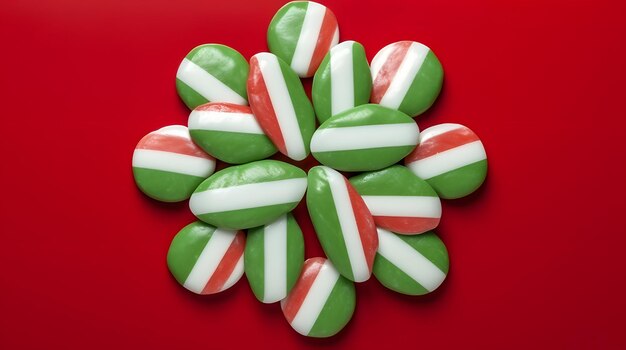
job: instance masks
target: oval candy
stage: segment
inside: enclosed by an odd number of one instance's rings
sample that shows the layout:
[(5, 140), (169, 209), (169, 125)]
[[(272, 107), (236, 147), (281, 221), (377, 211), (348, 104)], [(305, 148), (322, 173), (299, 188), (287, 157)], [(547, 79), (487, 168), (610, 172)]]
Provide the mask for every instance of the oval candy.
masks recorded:
[(374, 266), (374, 274), (377, 280), (386, 287), (400, 293), (410, 295), (421, 295), (429, 293), (438, 288), (446, 278), (449, 268), (449, 260), (447, 250), (444, 244), (432, 231), (419, 235), (410, 236), (404, 235), (397, 235), (389, 231), (378, 228), (379, 247)]
[(403, 166), (397, 165), (378, 171), (365, 173), (350, 178), (350, 182), (363, 199), (372, 215), (377, 226), (401, 234), (419, 234), (433, 229), (438, 226), (441, 216), (441, 202), (435, 191), (423, 180), (414, 175), (410, 170)]
[(356, 299), (354, 284), (345, 278), (341, 276), (330, 261), (320, 257), (306, 260), (299, 278), (288, 297), (281, 301), (281, 307), (285, 317), (293, 329), (302, 335), (312, 337), (329, 337), (338, 333), (351, 319), (355, 309)]
[(245, 272), (251, 288), (256, 298), (263, 303), (273, 303), (284, 299), (294, 286), (300, 273), (304, 259), (304, 240), (301, 229), (293, 216), (289, 213), (281, 216), (272, 223), (248, 230), (244, 258)]
[(254, 114), (264, 131), (281, 153), (297, 161), (302, 160), (308, 156), (310, 143), (312, 135), (315, 130), (315, 118), (313, 108), (298, 77), (281, 59), (270, 53), (260, 53), (253, 56), (250, 61), (251, 66), (247, 84), (251, 107)]
[(366, 104), (347, 110), (332, 117), (322, 124), (314, 134), (311, 143), (311, 150), (313, 155), (320, 163), (341, 171), (368, 171), (381, 169), (397, 162), (410, 153), (418, 143), (419, 129), (414, 120), (401, 112), (373, 104)]
[(176, 87), (179, 95), (189, 109), (193, 109), (202, 104), (209, 102), (227, 102), (242, 105), (247, 105), (246, 81), (249, 70), (248, 63), (240, 53), (229, 47), (218, 44), (205, 44), (197, 47), (190, 51), (180, 64), (176, 76)]
[(167, 264), (170, 271), (176, 280), (187, 289), (197, 294), (213, 294), (228, 289), (240, 279), (244, 271), (244, 261), (243, 256), (245, 244), (245, 234), (241, 231), (233, 231), (213, 227), (202, 222), (197, 221), (186, 226), (174, 237), (167, 254)]
[(207, 152), (218, 159), (231, 164), (241, 164), (266, 158), (277, 152), (276, 148), (263, 131), (251, 111), (250, 107), (218, 102), (205, 104), (197, 107), (190, 114), (188, 124), (190, 134), (195, 143)]
[(285, 4), (274, 16), (268, 28), (267, 37), (269, 50), (285, 61), (299, 76), (304, 78), (313, 76), (320, 63), (330, 48), (337, 44), (339, 39), (339, 32), (336, 18), (332, 11), (320, 4), (310, 1), (296, 1)]
[(420, 137), (420, 144), (412, 153), (405, 158), (405, 163), (410, 170), (419, 177), (427, 181), (440, 197), (446, 199), (456, 199), (470, 194), (480, 187), (486, 178), (487, 168), (487, 161), (486, 154), (483, 144), (475, 133), (463, 125), (448, 123), (433, 126), (424, 130)]
[(393, 109), (397, 109), (411, 116), (416, 116), (426, 111), (435, 101), (441, 90), (443, 79), (443, 69), (440, 62), (433, 52), (426, 46), (420, 43), (412, 41), (401, 41), (387, 45), (376, 54), (371, 63), (371, 67), (373, 82), (371, 101)]
[(153, 199), (166, 202), (176, 202), (188, 199), (197, 186), (209, 176), (215, 170), (215, 159), (206, 153), (192, 142), (187, 127), (179, 125), (173, 125), (159, 129), (148, 134), (141, 139), (134, 150), (132, 164), (134, 179), (141, 191)]
[(295, 166), (283, 162), (272, 160), (262, 160), (224, 169), (216, 173), (200, 184), (190, 198), (189, 205), (193, 214), (201, 220), (215, 226), (232, 229), (244, 229), (264, 225), (275, 220), (280, 216), (294, 209), (303, 197), (307, 187), (306, 173)]
[(372, 265), (378, 245), (376, 229), (373, 219), (363, 200), (346, 178), (336, 171), (328, 167), (322, 166), (315, 166), (308, 173), (308, 189), (306, 199), (309, 213), (318, 238), (326, 255), (341, 274), (348, 279), (355, 282), (363, 282), (369, 279), (372, 269)]
[(372, 86), (371, 74), (364, 48), (361, 44), (353, 41), (347, 41), (334, 46), (325, 57), (315, 75), (312, 87), (312, 98), (317, 118), (321, 124), (332, 116), (356, 106), (368, 103)]

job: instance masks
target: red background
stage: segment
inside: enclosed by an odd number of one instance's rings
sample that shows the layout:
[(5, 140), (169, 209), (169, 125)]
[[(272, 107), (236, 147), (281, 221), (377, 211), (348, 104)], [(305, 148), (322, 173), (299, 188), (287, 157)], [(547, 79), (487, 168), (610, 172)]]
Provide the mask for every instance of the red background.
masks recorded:
[[(364, 44), (370, 59), (382, 46), (397, 40), (417, 40), (430, 46), (442, 61), (446, 74), (443, 92), (433, 109), (418, 119), (421, 128), (443, 122), (465, 123), (483, 138), (491, 165), (485, 186), (470, 198), (446, 203), (440, 233), (451, 255), (451, 273), (440, 290), (426, 297), (405, 297), (386, 290), (374, 279), (357, 286), (357, 308), (352, 322), (336, 337), (325, 340), (306, 339), (290, 329), (277, 305), (262, 305), (255, 300), (245, 279), (221, 295), (199, 297), (187, 292), (172, 279), (164, 261), (171, 237), (193, 218), (185, 203), (168, 205), (149, 200), (136, 189), (131, 174), (131, 157), (135, 144), (145, 133), (170, 124), (185, 124), (188, 112), (175, 94), (174, 77), (179, 62), (194, 45), (212, 42), (223, 43), (239, 50), (246, 58), (266, 49), (265, 34), (268, 23), (283, 1), (49, 1), (3, 1), (0, 7), (1, 182), (0, 219), (0, 348), (213, 348), (250, 346), (271, 348), (370, 347), (384, 344), (390, 348), (626, 348), (626, 277), (624, 255), (626, 244), (626, 160), (623, 131), (626, 105), (626, 7), (624, 1), (506, 1), (492, 0), (462, 1), (324, 1), (339, 19), (342, 40), (353, 39)], [(305, 228), (308, 258), (322, 253), (302, 207), (297, 218)]]

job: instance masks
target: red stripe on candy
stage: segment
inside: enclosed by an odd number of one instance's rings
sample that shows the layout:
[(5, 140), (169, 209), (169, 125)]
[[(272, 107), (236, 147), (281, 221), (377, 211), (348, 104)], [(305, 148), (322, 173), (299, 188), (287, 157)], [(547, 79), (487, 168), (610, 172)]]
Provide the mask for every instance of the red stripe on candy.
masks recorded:
[(454, 129), (421, 142), (405, 159), (406, 164), (429, 157), (441, 152), (445, 151), (479, 140), (478, 136), (469, 129), (465, 127), (459, 127), (461, 128)]
[(324, 57), (331, 47), (333, 38), (338, 26), (336, 18), (333, 12), (326, 8), (322, 23), (314, 51), (308, 69), (307, 76), (311, 76), (314, 75)]
[(348, 181), (348, 180), (344, 178), (345, 184), (346, 185), (355, 219), (368, 267), (371, 272), (378, 245), (378, 236), (374, 220), (370, 212), (361, 196), (357, 192)]
[(440, 218), (426, 218), (404, 217), (380, 216), (374, 216), (374, 220), (377, 226), (399, 234), (405, 234), (409, 235), (423, 233), (437, 227), (440, 221)]
[(313, 283), (317, 277), (326, 259), (320, 257), (307, 259), (304, 263), (301, 274), (290, 293), (284, 301), (283, 308), (283, 312), (288, 322), (291, 323), (297, 314), (305, 298), (309, 292)]
[(213, 160), (214, 158), (207, 154), (190, 140), (183, 137), (168, 135), (163, 135), (156, 133), (150, 133), (141, 139), (135, 149), (141, 149), (170, 152)]
[(212, 102), (205, 104), (201, 105), (195, 108), (196, 111), (210, 111), (226, 113), (239, 113), (252, 114), (252, 110), (247, 106), (238, 105), (230, 103), (220, 102)]
[(380, 102), (388, 89), (396, 74), (408, 50), (412, 43), (411, 41), (403, 41), (393, 44), (393, 50), (385, 62), (384, 61), (373, 83), (373, 87), (371, 99), (371, 103), (380, 103)]
[(204, 288), (201, 294), (212, 294), (221, 291), (224, 285), (231, 275), (244, 252), (245, 242), (245, 236), (243, 231), (238, 231), (234, 239), (214, 272)]

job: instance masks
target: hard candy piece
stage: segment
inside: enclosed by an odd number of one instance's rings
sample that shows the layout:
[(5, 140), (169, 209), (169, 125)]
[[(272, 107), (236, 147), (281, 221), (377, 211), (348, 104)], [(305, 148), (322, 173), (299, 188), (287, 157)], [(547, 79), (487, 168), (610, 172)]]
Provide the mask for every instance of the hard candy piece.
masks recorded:
[(334, 46), (325, 57), (315, 75), (312, 87), (312, 97), (315, 110), (318, 119), (321, 124), (332, 116), (356, 106), (368, 103), (370, 96), (372, 85), (370, 70), (363, 46), (355, 41), (347, 41)]
[(484, 146), (476, 134), (464, 125), (450, 123), (437, 125), (424, 130), (420, 137), (420, 144), (412, 153), (405, 158), (405, 163), (412, 172), (429, 183), (432, 188), (444, 199), (453, 199), (463, 197), (475, 191), (484, 182), (487, 171), (487, 161)]
[(363, 200), (344, 176), (329, 167), (317, 166), (308, 171), (308, 190), (306, 200), (310, 216), (320, 242), (325, 253), (340, 273), (349, 280), (356, 282), (366, 281), (371, 275), (373, 261), (378, 244), (376, 229), (373, 219)]
[(262, 128), (279, 150), (283, 154), (297, 161), (302, 160), (308, 156), (310, 143), (312, 135), (315, 130), (315, 118), (313, 108), (298, 77), (281, 59), (270, 53), (260, 53), (253, 56), (250, 61), (251, 68), (247, 84), (251, 107), (254, 114)]
[(374, 276), (386, 287), (400, 293), (410, 295), (421, 295), (429, 293), (438, 288), (445, 279), (449, 269), (448, 253), (444, 244), (432, 231), (419, 235), (410, 236), (398, 235), (378, 227), (379, 247), (374, 266)]
[(275, 14), (268, 29), (267, 38), (270, 51), (282, 59), (301, 77), (310, 77), (314, 75), (320, 63), (330, 48), (337, 44), (339, 39), (339, 32), (336, 17), (329, 9), (322, 5), (311, 1), (295, 1), (286, 4)]
[(329, 337), (338, 333), (350, 320), (354, 312), (356, 298), (354, 284), (340, 275), (331, 262), (323, 258), (318, 257), (306, 260), (299, 278), (294, 287), (286, 299), (281, 301), (281, 308), (286, 319), (297, 332), (305, 336), (314, 337)]
[(183, 228), (174, 238), (170, 246), (167, 256), (168, 268), (177, 281), (187, 289), (197, 294), (212, 294), (220, 292), (234, 285), (242, 277), (244, 270), (244, 261), (243, 257), (245, 242), (245, 234), (241, 231), (233, 231), (213, 227), (202, 222), (196, 221)]
[(248, 230), (247, 241), (244, 256), (245, 270), (251, 289), (258, 300), (264, 303), (273, 303), (284, 299), (293, 287), (300, 273), (304, 259), (304, 241), (301, 229), (292, 214), (286, 214), (269, 224)]
[(191, 136), (195, 143), (210, 154), (223, 161), (232, 164), (241, 164), (266, 158), (277, 152), (276, 148), (261, 128), (249, 107), (226, 103), (209, 103), (197, 107), (190, 113), (188, 124)]
[(178, 125), (171, 125), (152, 132), (143, 137), (137, 145), (133, 154), (132, 165), (135, 182), (143, 193), (156, 200), (167, 202), (176, 202), (188, 199), (197, 186), (209, 176), (215, 170), (215, 159), (206, 153), (192, 142), (187, 127)]
[(410, 153), (418, 143), (419, 129), (415, 121), (401, 112), (377, 105), (371, 104), (366, 104), (347, 110), (332, 117), (322, 124), (314, 134), (311, 143), (311, 150), (315, 158), (321, 163), (338, 170), (347, 171), (366, 171), (377, 170), (394, 164)]
[(376, 54), (371, 63), (373, 86), (371, 101), (393, 109), (397, 109), (411, 116), (416, 116), (426, 111), (434, 103), (440, 92), (443, 80), (443, 69), (437, 57), (428, 47), (420, 43), (411, 41), (401, 41), (387, 45)]
[(306, 190), (307, 184), (306, 174), (300, 169), (294, 166), (283, 162), (272, 160), (262, 160), (242, 165), (234, 166), (219, 171), (200, 184), (191, 197), (189, 204), (192, 213), (201, 220), (218, 227), (233, 229), (244, 229), (264, 225), (275, 220), (280, 216), (294, 209), (302, 198)]
[(242, 105), (247, 105), (246, 82), (249, 70), (248, 63), (240, 53), (229, 47), (218, 44), (205, 44), (192, 49), (181, 63), (176, 74), (176, 87), (179, 95), (189, 109), (193, 109), (202, 104), (209, 102), (227, 102)]
[(441, 202), (435, 191), (423, 180), (414, 175), (407, 167), (396, 165), (382, 170), (361, 174), (351, 178), (350, 182), (363, 199), (372, 215), (377, 226), (401, 234), (419, 234), (433, 229), (438, 226), (441, 216)]

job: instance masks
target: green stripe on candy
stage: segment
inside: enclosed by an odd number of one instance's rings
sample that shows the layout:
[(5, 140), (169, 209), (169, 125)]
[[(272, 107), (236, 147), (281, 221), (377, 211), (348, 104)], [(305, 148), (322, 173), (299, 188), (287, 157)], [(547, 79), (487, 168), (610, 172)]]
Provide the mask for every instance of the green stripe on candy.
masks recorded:
[(209, 102), (208, 100), (187, 85), (183, 82), (180, 79), (176, 78), (176, 88), (183, 102), (189, 109), (193, 109), (198, 106)]
[(340, 151), (315, 152), (314, 156), (320, 163), (335, 167), (338, 163), (343, 165), (340, 170), (345, 171), (362, 171), (361, 164), (367, 163), (370, 169), (378, 169), (386, 167), (395, 163), (410, 153), (416, 146), (398, 146), (392, 147)]
[(395, 165), (382, 170), (365, 173), (350, 178), (350, 181), (360, 195), (380, 195), (382, 194), (392, 196), (428, 196), (437, 197), (437, 194), (428, 183), (414, 175), (408, 168), (400, 165)]
[(211, 237), (216, 228), (201, 222), (197, 221), (184, 227), (173, 239), (167, 254), (167, 265), (172, 274), (179, 283), (183, 285), (194, 266), (198, 258)]
[(358, 106), (369, 102), (372, 88), (372, 82), (371, 73), (363, 45), (359, 43), (355, 42), (352, 47), (353, 55), (353, 68), (354, 74), (353, 78), (354, 82), (354, 106)]
[(433, 105), (441, 90), (443, 79), (443, 69), (440, 62), (433, 52), (429, 50), (423, 63), (416, 75), (399, 107), (399, 110), (411, 116), (420, 115)]
[[(210, 177), (211, 181), (205, 181), (197, 187), (196, 192), (206, 191), (204, 190), (236, 186), (245, 184), (266, 182), (296, 178), (306, 178), (306, 173), (299, 168), (284, 162), (273, 160), (262, 160), (224, 169), (215, 173)], [(258, 171), (259, 167), (266, 170), (262, 172)]]
[(242, 227), (254, 227), (273, 221), (285, 213), (293, 210), (297, 206), (298, 202), (292, 202), (294, 203), (289, 203), (252, 208), (227, 211), (203, 214), (196, 215), (200, 220), (211, 223), (221, 228), (232, 229), (239, 229)]
[[(289, 64), (291, 63), (302, 28), (305, 16), (308, 6), (308, 2), (291, 2), (281, 8), (274, 16), (269, 26), (267, 34), (267, 38), (269, 50)], [(275, 33), (281, 33), (280, 37)]]
[(345, 111), (334, 116), (322, 124), (318, 129), (347, 127), (354, 126), (376, 125), (385, 124), (395, 124), (414, 123), (414, 121), (408, 116), (402, 112), (384, 107), (377, 104), (365, 104)]
[(287, 273), (287, 294), (291, 291), (298, 279), (304, 262), (304, 240), (302, 232), (297, 222), (292, 214), (288, 214), (287, 217)]
[(249, 229), (247, 232), (246, 244), (244, 256), (244, 261), (245, 273), (253, 293), (258, 300), (264, 300), (265, 282), (265, 268), (264, 264), (265, 260), (264, 237), (264, 226)]
[(308, 335), (312, 337), (327, 337), (332, 336), (344, 328), (351, 318), (354, 312), (356, 300), (354, 283), (340, 275), (331, 293), (318, 317)]
[(481, 186), (485, 179), (488, 167), (486, 159), (462, 167), (436, 176), (426, 180), (427, 183), (431, 185), (433, 189), (435, 189), (441, 198), (448, 199), (454, 199), (462, 197), (473, 192)]
[(218, 159), (231, 164), (241, 164), (266, 158), (277, 152), (277, 149), (266, 135), (246, 133), (218, 131), (212, 130), (190, 130), (190, 134), (194, 142), (208, 153)]
[(165, 202), (177, 202), (187, 199), (193, 193), (196, 188), (205, 178), (196, 176), (152, 169), (133, 167), (133, 172), (136, 184), (143, 193), (154, 199)]
[(312, 88), (311, 92), (314, 108), (317, 118), (320, 123), (324, 122), (332, 116), (332, 93), (331, 89), (330, 52), (328, 52), (322, 61), (313, 79)]

